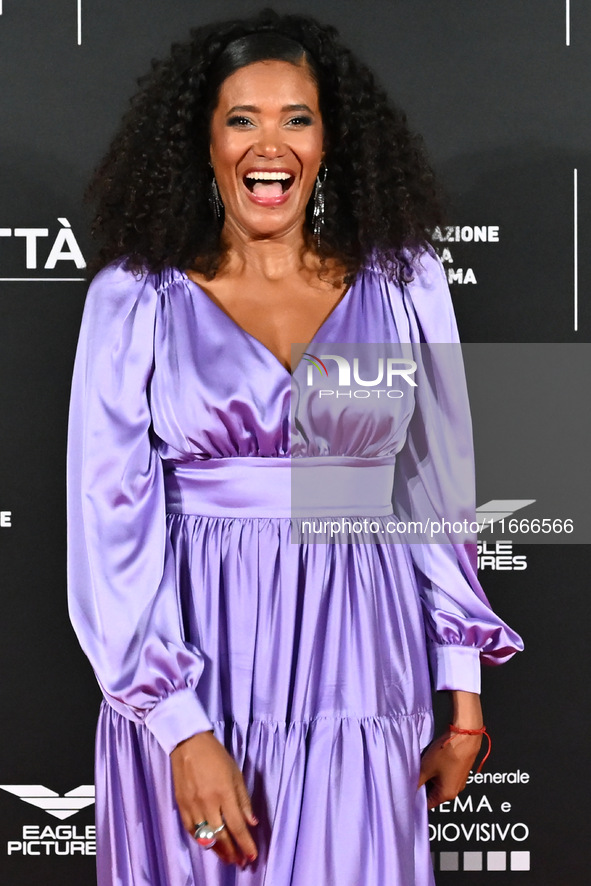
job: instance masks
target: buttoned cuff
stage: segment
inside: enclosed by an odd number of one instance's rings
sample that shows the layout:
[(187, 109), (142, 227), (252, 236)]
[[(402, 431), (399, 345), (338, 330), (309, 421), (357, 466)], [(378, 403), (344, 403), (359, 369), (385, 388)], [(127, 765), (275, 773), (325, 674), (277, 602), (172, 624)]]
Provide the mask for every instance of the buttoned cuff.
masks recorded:
[(455, 645), (439, 645), (429, 644), (428, 650), (432, 676), (435, 690), (458, 690), (471, 692), (479, 694), (481, 690), (480, 665), (480, 651), (478, 647)]
[(154, 736), (167, 755), (182, 741), (197, 733), (213, 729), (213, 725), (209, 719), (195, 691), (189, 688), (185, 688), (177, 691), (156, 704), (145, 717), (144, 722), (146, 726)]

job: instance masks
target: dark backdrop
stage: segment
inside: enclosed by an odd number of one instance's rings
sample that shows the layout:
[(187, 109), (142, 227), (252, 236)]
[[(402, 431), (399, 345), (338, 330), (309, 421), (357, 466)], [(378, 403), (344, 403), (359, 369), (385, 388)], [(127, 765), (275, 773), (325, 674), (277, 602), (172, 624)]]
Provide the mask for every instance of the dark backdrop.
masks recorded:
[[(201, 0), (51, 0), (0, 0), (1, 153), (0, 194), (0, 570), (2, 589), (0, 811), (0, 883), (86, 886), (94, 881), (92, 781), (92, 750), (99, 691), (68, 623), (65, 592), (64, 458), (69, 381), (86, 287), (81, 257), (91, 253), (80, 192), (106, 146), (140, 74), (195, 23), (260, 9), (261, 3)], [(453, 232), (442, 231), (441, 253), (449, 273), (462, 337), (467, 342), (588, 342), (589, 329), (589, 262), (591, 6), (580, 0), (511, 0), (317, 0), (309, 2), (275, 2), (278, 10), (310, 12), (339, 26), (342, 36), (373, 68), (424, 137), (452, 200)], [(584, 545), (517, 545), (508, 537), (484, 550), (482, 581), (494, 607), (524, 636), (528, 650), (506, 666), (484, 672), (485, 712), (495, 747), (484, 771), (504, 782), (470, 785), (462, 796), (463, 812), (451, 805), (432, 814), (434, 859), (438, 884), (473, 883), (495, 882), (551, 886), (587, 883), (588, 848), (583, 799), (589, 773), (584, 700), (588, 691), (587, 637), (589, 549)], [(473, 242), (474, 229), (486, 226), (488, 242)], [(498, 488), (497, 499), (515, 498), (512, 488)], [(559, 472), (564, 449), (546, 469)], [(59, 798), (77, 788), (74, 798)]]

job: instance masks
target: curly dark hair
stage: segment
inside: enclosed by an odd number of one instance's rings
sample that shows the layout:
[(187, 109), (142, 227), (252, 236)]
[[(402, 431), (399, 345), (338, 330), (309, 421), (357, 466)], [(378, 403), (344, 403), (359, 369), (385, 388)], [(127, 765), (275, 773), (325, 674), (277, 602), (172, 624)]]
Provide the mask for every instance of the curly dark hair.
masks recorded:
[[(411, 276), (413, 259), (431, 242), (429, 230), (443, 222), (440, 192), (420, 137), (409, 130), (405, 114), (392, 104), (370, 70), (339, 41), (337, 30), (304, 15), (280, 15), (269, 8), (250, 18), (192, 28), (189, 41), (172, 45), (168, 58), (152, 61), (151, 71), (138, 79), (139, 92), (133, 97), (107, 152), (93, 174), (84, 198), (97, 206), (91, 232), (101, 247), (89, 267), (90, 277), (111, 261), (126, 255), (132, 270), (157, 272), (168, 266), (198, 271), (211, 280), (223, 262), (226, 247), (210, 204), (209, 125), (222, 81), (233, 70), (226, 57), (229, 44), (249, 35), (267, 32), (277, 38), (279, 49), (234, 62), (234, 69), (250, 61), (273, 57), (293, 61), (284, 44), (297, 44), (300, 62), (304, 56), (316, 81), (326, 138), (326, 164), (330, 172), (325, 185), (325, 218), (319, 251), (322, 264), (328, 259), (337, 260), (350, 280), (369, 257), (392, 278)], [(304, 223), (308, 243), (312, 247), (312, 199)]]

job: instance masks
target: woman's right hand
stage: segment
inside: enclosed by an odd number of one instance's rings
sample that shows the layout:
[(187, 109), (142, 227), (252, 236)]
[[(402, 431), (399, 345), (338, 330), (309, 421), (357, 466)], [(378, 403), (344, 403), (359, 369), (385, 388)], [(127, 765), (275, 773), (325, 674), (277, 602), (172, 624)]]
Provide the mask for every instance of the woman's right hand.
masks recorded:
[(225, 822), (226, 828), (217, 835), (213, 851), (227, 864), (235, 863), (242, 867), (249, 861), (254, 861), (257, 856), (257, 849), (247, 826), (259, 824), (252, 811), (250, 799), (242, 775), (235, 761), (211, 731), (198, 733), (177, 745), (170, 755), (176, 800), (184, 827), (193, 838), (196, 824), (206, 820), (213, 829)]

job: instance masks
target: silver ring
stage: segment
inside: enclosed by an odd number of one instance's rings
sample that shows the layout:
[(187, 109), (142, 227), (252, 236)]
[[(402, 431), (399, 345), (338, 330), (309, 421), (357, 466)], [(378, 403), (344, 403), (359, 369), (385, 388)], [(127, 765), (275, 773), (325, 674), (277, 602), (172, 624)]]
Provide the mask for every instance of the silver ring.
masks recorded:
[(194, 837), (201, 847), (205, 849), (211, 848), (217, 843), (216, 835), (225, 829), (226, 825), (223, 822), (218, 828), (212, 828), (207, 821), (204, 821), (195, 826)]

